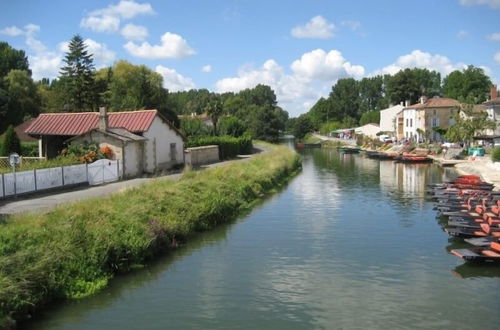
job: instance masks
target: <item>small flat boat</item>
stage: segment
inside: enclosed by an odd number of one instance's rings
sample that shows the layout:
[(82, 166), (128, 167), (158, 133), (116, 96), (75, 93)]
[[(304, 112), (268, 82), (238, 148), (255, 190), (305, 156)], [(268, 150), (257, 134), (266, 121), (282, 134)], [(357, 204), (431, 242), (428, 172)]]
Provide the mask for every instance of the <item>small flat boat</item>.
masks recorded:
[(454, 255), (467, 261), (472, 262), (479, 262), (496, 263), (500, 262), (500, 243), (496, 242), (491, 242), (489, 247), (485, 248), (463, 249), (456, 249), (449, 251)]
[(344, 146), (345, 147), (340, 147), (338, 148), (340, 152), (345, 153), (359, 153), (361, 150), (362, 149), (358, 147), (354, 147)]

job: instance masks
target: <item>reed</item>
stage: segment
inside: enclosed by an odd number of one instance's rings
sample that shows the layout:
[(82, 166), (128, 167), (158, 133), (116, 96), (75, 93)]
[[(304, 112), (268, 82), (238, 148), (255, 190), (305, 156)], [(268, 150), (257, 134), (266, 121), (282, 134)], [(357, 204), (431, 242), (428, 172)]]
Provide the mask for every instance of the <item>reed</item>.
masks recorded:
[(179, 181), (159, 180), (103, 198), (87, 200), (62, 206), (42, 215), (34, 213), (8, 217), (0, 227), (0, 328), (7, 328), (15, 324), (15, 320), (26, 318), (48, 303), (55, 300), (78, 298), (90, 295), (103, 288), (114, 275), (125, 272), (186, 241), (193, 233), (211, 229), (219, 224), (233, 220), (242, 212), (252, 207), (255, 202), (284, 184), (300, 169), (300, 158), (296, 153), (285, 147), (265, 145), (269, 151), (256, 156), (252, 159), (198, 172), (187, 171)]

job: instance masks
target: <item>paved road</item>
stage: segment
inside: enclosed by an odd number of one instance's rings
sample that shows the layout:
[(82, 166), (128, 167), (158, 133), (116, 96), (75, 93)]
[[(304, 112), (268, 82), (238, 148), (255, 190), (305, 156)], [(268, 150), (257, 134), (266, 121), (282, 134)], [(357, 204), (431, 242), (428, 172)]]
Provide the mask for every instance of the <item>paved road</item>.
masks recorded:
[[(70, 190), (59, 191), (55, 191), (17, 198), (18, 199), (9, 199), (4, 201), (0, 201), (0, 216), (5, 215), (32, 211), (42, 212), (46, 212), (58, 205), (94, 197), (99, 197), (104, 196), (138, 186), (156, 179), (161, 180), (177, 180), (183, 175), (181, 173), (149, 178), (139, 178), (115, 182), (99, 186), (85, 186)], [(239, 160), (232, 160), (201, 166), (200, 169), (221, 166)], [(240, 159), (245, 160), (250, 159), (251, 155), (240, 156)]]

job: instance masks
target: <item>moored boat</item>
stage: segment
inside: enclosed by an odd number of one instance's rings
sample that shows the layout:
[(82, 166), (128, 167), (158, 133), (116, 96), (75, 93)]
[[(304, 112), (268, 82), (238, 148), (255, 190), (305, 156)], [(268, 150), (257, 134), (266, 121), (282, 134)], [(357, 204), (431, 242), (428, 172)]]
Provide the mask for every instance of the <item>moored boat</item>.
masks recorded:
[(454, 255), (467, 261), (472, 262), (481, 262), (496, 263), (500, 262), (500, 243), (496, 242), (491, 242), (489, 247), (484, 248), (462, 249), (456, 249), (449, 251)]

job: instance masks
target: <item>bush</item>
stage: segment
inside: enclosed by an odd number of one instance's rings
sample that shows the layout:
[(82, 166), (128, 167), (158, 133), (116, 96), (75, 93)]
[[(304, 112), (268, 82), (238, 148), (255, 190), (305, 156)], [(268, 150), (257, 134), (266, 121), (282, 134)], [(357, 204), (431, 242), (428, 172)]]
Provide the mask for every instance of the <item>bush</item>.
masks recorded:
[(495, 162), (500, 162), (500, 147), (496, 146), (498, 147), (494, 147), (491, 153), (492, 161)]
[(39, 155), (39, 147), (38, 142), (21, 142), (21, 155), (25, 157), (38, 157)]
[(15, 152), (16, 153), (21, 154), (21, 144), (18, 137), (14, 130), (14, 128), (11, 124), (6, 131), (4, 137), (2, 146), (2, 150), (0, 150), (0, 154), (6, 156), (10, 154)]
[(192, 147), (196, 147), (210, 145), (219, 145), (219, 159), (228, 159), (236, 157), (239, 154), (251, 154), (253, 146), (251, 137), (245, 134), (244, 136), (237, 138), (229, 136), (211, 136), (196, 138), (189, 140), (186, 144), (186, 148)]

